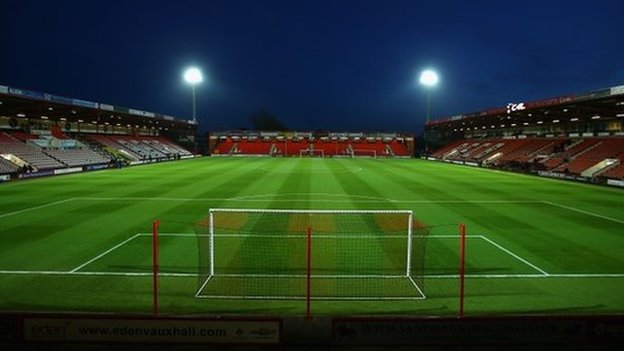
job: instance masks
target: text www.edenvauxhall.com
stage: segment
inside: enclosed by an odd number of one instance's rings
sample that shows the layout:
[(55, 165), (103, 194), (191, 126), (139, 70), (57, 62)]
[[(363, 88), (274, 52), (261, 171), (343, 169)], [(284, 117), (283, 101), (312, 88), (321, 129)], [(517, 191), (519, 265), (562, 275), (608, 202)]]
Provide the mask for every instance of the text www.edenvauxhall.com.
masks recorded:
[(185, 328), (171, 327), (153, 327), (149, 328), (133, 327), (110, 328), (102, 327), (86, 327), (78, 328), (80, 334), (83, 335), (120, 336), (133, 336), (166, 337), (171, 336), (194, 337), (225, 337), (227, 333), (225, 329), (199, 328), (191, 326)]

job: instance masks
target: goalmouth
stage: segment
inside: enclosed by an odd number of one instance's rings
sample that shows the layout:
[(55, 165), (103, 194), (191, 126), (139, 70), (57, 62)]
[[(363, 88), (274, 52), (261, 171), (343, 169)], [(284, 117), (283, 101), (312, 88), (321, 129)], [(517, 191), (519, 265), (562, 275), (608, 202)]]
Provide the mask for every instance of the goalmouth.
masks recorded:
[(377, 157), (377, 153), (376, 150), (364, 149), (353, 149), (351, 153), (351, 157), (368, 157), (375, 158)]
[(308, 300), (417, 300), (426, 298), (423, 282), (425, 245), (428, 228), (415, 220), (412, 211), (400, 210), (308, 210), (224, 209), (209, 209), (208, 218), (196, 226), (200, 272), (195, 296), (199, 298), (228, 299)]
[(306, 156), (309, 157), (319, 157), (323, 158), (325, 157), (324, 150), (320, 149), (311, 149), (313, 150), (307, 149), (301, 149), (300, 152), (299, 156), (302, 157)]

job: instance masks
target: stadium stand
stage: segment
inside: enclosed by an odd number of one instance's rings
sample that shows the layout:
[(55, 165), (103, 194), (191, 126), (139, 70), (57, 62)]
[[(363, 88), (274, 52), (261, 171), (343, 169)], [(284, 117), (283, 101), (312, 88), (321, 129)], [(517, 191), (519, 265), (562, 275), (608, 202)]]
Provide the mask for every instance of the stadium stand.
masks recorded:
[(295, 137), (288, 139), (281, 137), (277, 138), (261, 137), (242, 138), (238, 137), (221, 137), (214, 146), (213, 154), (218, 155), (265, 155), (298, 156), (311, 152), (315, 155), (328, 157), (341, 156), (366, 156), (409, 157), (410, 153), (406, 145), (396, 139), (382, 140), (378, 138), (369, 140), (365, 138), (329, 137), (325, 136), (317, 138), (311, 137)]
[(1, 157), (0, 158), (0, 174), (4, 174), (17, 172), (19, 169), (19, 167)]
[(566, 171), (573, 174), (579, 174), (600, 162), (606, 159), (618, 159), (620, 155), (624, 155), (624, 139), (617, 138), (609, 139), (599, 138), (601, 139), (592, 139), (590, 143), (586, 143), (587, 147), (570, 158), (570, 161), (562, 165), (555, 169), (557, 171)]
[(235, 144), (233, 140), (228, 137), (221, 140), (220, 140), (215, 149), (214, 153), (223, 155), (230, 154), (230, 152), (234, 146)]
[(63, 140), (50, 133), (38, 135), (13, 130), (9, 132), (0, 132), (0, 154), (8, 155), (0, 163), (0, 172), (7, 173), (19, 172), (21, 164), (31, 165), (35, 171), (72, 167), (86, 166), (110, 163), (115, 156), (104, 148), (110, 148), (119, 151), (131, 161), (172, 159), (192, 155), (189, 151), (169, 141), (163, 137), (139, 137), (119, 135), (101, 135), (95, 134), (87, 136), (81, 135), (73, 139), (63, 134)]
[(624, 138), (613, 137), (609, 138), (592, 137), (575, 139), (565, 138), (539, 138), (506, 139), (495, 138), (472, 140), (458, 140), (444, 146), (432, 153), (433, 158), (452, 161), (471, 162), (486, 165), (491, 167), (516, 168), (524, 170), (544, 170), (587, 177), (597, 176), (616, 179), (623, 179), (624, 167), (621, 162), (624, 157)]
[(121, 152), (126, 156), (135, 161), (150, 159), (157, 160), (168, 159), (175, 155), (186, 156), (192, 155), (192, 153), (185, 149), (169, 141), (163, 137), (134, 136), (122, 135), (110, 135), (94, 134), (87, 137), (97, 142), (102, 146), (112, 148)]
[(599, 174), (600, 177), (612, 179), (624, 179), (624, 156), (623, 156), (619, 158), (619, 162), (608, 168)]
[[(12, 154), (39, 170), (46, 169), (61, 168), (66, 166), (66, 165), (51, 157), (45, 154), (40, 147), (25, 143), (19, 139), (12, 136), (4, 132), (0, 132), (0, 153), (7, 154)], [(17, 135), (27, 140), (35, 139), (38, 137), (27, 135), (21, 132)]]
[(395, 156), (404, 157), (408, 157), (410, 156), (409, 152), (407, 148), (404, 144), (400, 142), (395, 139), (393, 139), (389, 144), (393, 155)]
[(78, 166), (100, 164), (104, 164), (110, 162), (110, 157), (105, 157), (98, 153), (88, 148), (77, 148), (75, 149), (52, 149), (44, 150), (44, 153), (52, 157), (68, 166), (73, 167)]
[(108, 147), (119, 151), (123, 153), (127, 157), (133, 161), (139, 161), (142, 157), (133, 151), (118, 143), (107, 135), (95, 134), (93, 135), (89, 135), (88, 137), (102, 145), (102, 147)]
[(258, 139), (251, 140), (241, 139), (233, 149), (232, 153), (236, 154), (255, 155), (269, 155), (271, 150), (272, 142)]

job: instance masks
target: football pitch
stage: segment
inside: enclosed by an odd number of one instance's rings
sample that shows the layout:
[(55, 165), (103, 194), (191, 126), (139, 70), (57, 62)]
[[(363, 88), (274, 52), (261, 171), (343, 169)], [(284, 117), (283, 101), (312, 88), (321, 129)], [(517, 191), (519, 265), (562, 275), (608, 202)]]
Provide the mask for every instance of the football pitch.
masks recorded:
[[(459, 223), (467, 227), (466, 248), (465, 315), (517, 314), (587, 314), (624, 312), (624, 190), (413, 159), (221, 158), (212, 157), (0, 184), (0, 311), (46, 311), (144, 313), (152, 312), (152, 221), (159, 220), (159, 248), (160, 255), (159, 300), (161, 314), (304, 315), (307, 303), (301, 299), (239, 299), (242, 286), (259, 277), (239, 278), (230, 284), (234, 298), (203, 298), (196, 296), (201, 282), (200, 266), (201, 246), (193, 224), (206, 219), (210, 208), (316, 210), (370, 210), (413, 211), (414, 218), (431, 228), (426, 241), (422, 290), (415, 299), (383, 299), (389, 290), (404, 289), (406, 282), (374, 281), (373, 298), (314, 298), (316, 279), (312, 271), (312, 315), (456, 315), (459, 308)], [(371, 246), (358, 246), (356, 237), (347, 245), (329, 244), (312, 258), (336, 269), (352, 260), (370, 257), (369, 266), (393, 256), (405, 256), (405, 250), (378, 250)], [(228, 246), (215, 246), (215, 256), (223, 260), (237, 256), (262, 274), (261, 259), (247, 259), (256, 249), (243, 238)], [(276, 256), (289, 254), (279, 250), (291, 250), (305, 258), (301, 245), (279, 245), (280, 238), (272, 238)], [(344, 282), (339, 293), (357, 297), (363, 282)], [(292, 277), (292, 281), (273, 280), (263, 288), (278, 290), (300, 277)]]

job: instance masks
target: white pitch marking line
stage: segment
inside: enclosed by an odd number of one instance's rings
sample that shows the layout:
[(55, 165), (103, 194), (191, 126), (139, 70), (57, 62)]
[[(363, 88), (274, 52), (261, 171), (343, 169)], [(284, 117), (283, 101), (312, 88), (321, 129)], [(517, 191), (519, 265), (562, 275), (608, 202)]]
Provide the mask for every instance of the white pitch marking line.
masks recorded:
[(393, 201), (390, 199), (378, 197), (365, 196), (355, 195), (339, 194), (323, 193), (287, 193), (283, 194), (269, 194), (253, 195), (234, 197), (229, 199), (235, 201), (242, 200), (246, 200), (260, 198), (270, 198), (272, 199), (276, 197), (298, 197), (302, 196), (323, 197), (332, 197), (353, 198), (369, 200), (374, 200), (382, 202), (389, 201)]
[[(591, 278), (624, 278), (624, 273), (571, 273), (567, 274), (551, 274), (547, 275), (539, 274), (465, 274), (466, 278), (503, 279), (526, 278)], [(14, 270), (0, 270), (0, 275), (61, 275), (84, 276), (133, 276), (142, 277), (153, 276), (153, 272), (104, 272), (94, 271), (76, 272), (72, 273), (68, 271), (36, 271)], [(196, 277), (200, 275), (196, 273), (168, 272), (160, 272), (158, 276), (169, 277)], [(424, 275), (424, 278), (439, 279), (456, 279), (460, 276), (456, 274), (433, 274), (431, 275)], [(242, 274), (240, 275), (220, 275), (221, 277), (242, 278), (249, 275)], [(405, 275), (397, 275), (395, 279), (405, 278)], [(305, 275), (301, 275), (303, 278)]]
[(507, 249), (498, 244), (485, 236), (481, 235), (482, 238), (493, 245), (505, 252), (509, 254), (518, 260), (528, 265), (534, 269), (542, 273), (542, 275), (546, 276), (550, 275), (547, 272), (531, 263)]
[[(503, 204), (508, 203), (512, 204), (517, 203), (545, 203), (544, 201), (538, 200), (417, 200), (380, 199), (357, 196), (365, 200), (336, 200), (326, 199), (317, 201), (306, 199), (272, 199), (271, 202), (312, 202), (335, 203), (383, 203), (387, 202), (404, 203), (429, 204), (443, 203), (454, 203), (461, 204), (466, 203)], [(195, 202), (218, 201), (232, 201), (255, 202), (267, 202), (263, 199), (252, 199), (248, 195), (247, 198), (241, 197), (219, 198), (181, 198), (159, 197), (82, 197), (74, 198), (71, 200), (104, 201), (182, 201)]]
[(71, 198), (69, 199), (61, 200), (54, 202), (23, 209), (11, 212), (0, 214), (0, 218), (6, 217), (30, 211), (37, 210), (43, 208), (60, 204), (72, 201), (78, 199), (76, 198)]
[[(244, 238), (248, 237), (263, 238), (306, 238), (308, 234), (302, 233), (304, 234), (269, 234), (265, 235), (255, 234), (214, 234), (214, 237), (231, 237), (235, 238), (237, 237)], [(371, 238), (378, 239), (391, 238), (389, 239), (398, 238), (405, 238), (407, 235), (363, 235), (350, 235), (318, 234), (313, 237), (318, 238), (351, 239), (356, 238)], [(209, 234), (177, 233), (160, 233), (157, 235), (165, 237), (167, 236), (176, 237), (209, 237)], [(427, 235), (426, 238), (431, 239), (449, 239), (447, 238), (456, 239), (461, 237), (458, 235)], [(466, 235), (466, 238), (471, 239), (481, 239), (483, 235)], [(145, 236), (152, 236), (152, 233), (139, 233), (136, 235)], [(424, 237), (422, 236), (416, 235), (412, 237)]]
[(576, 208), (559, 204), (549, 201), (543, 201), (543, 203), (551, 205), (557, 207), (580, 213), (600, 218), (612, 221), (617, 223), (624, 224), (624, 220), (621, 220), (614, 218), (606, 216)]
[(75, 273), (82, 268), (95, 261), (99, 259), (107, 254), (124, 245), (130, 241), (136, 238), (141, 234), (138, 233), (133, 236), (110, 248), (99, 255), (93, 258), (77, 267), (70, 271), (68, 272), (71, 273)]

